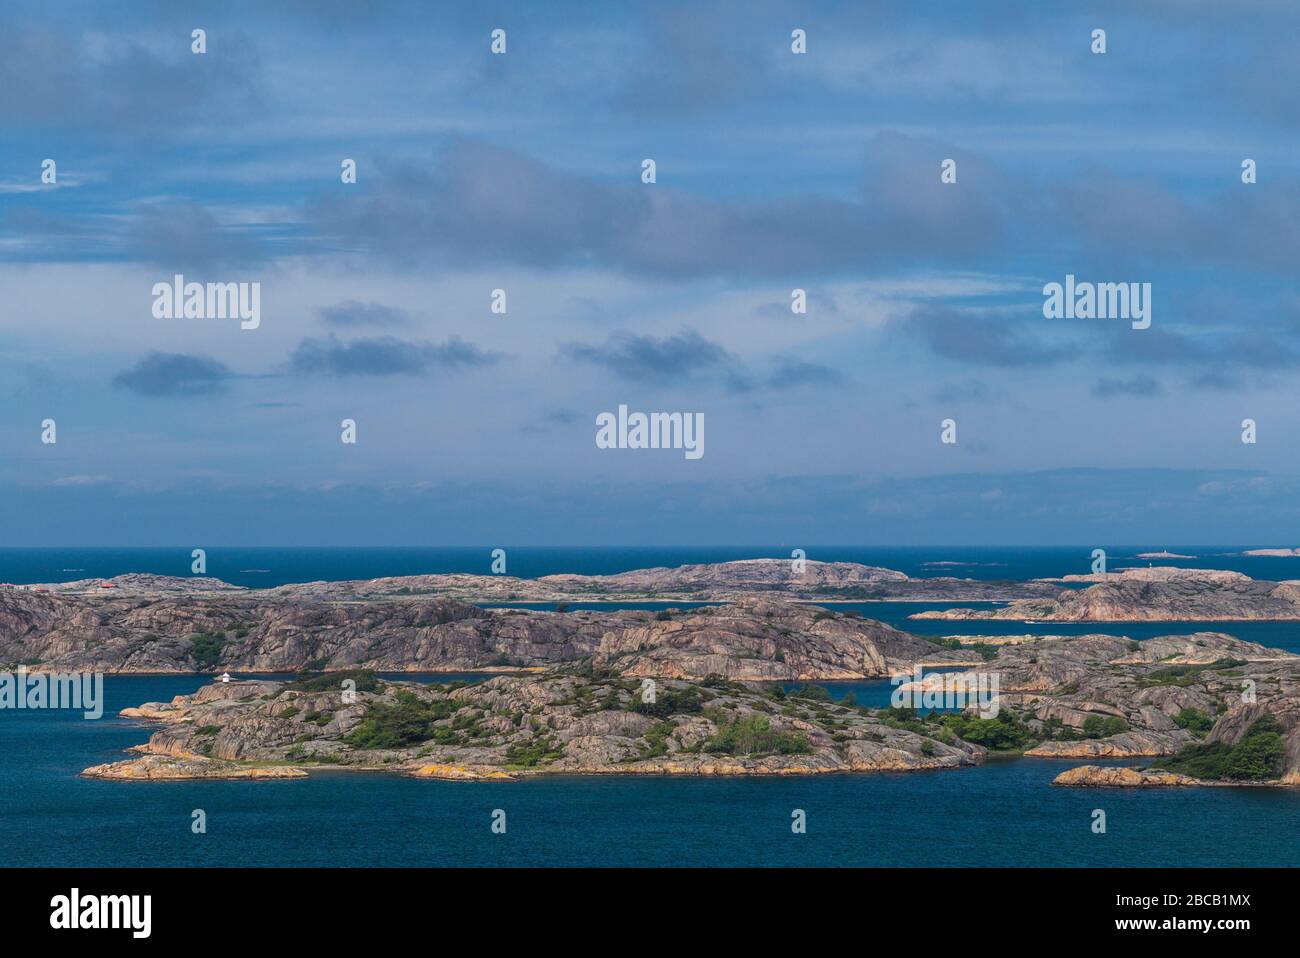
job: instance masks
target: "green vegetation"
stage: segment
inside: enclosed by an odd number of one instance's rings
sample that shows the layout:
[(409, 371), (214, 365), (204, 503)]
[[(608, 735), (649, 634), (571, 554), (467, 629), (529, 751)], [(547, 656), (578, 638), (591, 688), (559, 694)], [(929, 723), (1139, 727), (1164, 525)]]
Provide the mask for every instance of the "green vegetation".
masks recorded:
[(1082, 733), (1085, 738), (1093, 739), (1107, 737), (1128, 731), (1129, 727), (1127, 722), (1123, 718), (1116, 716), (1103, 717), (1099, 715), (1089, 715), (1085, 720), (1082, 726)]
[(806, 683), (802, 684), (786, 693), (790, 697), (813, 701), (830, 702), (831, 698), (830, 692), (823, 686)]
[(549, 735), (535, 738), (525, 744), (516, 743), (509, 746), (506, 751), (506, 762), (508, 766), (519, 768), (530, 768), (549, 763), (561, 757), (563, 752)]
[(673, 722), (664, 721), (655, 724), (643, 735), (648, 745), (635, 756), (634, 760), (641, 760), (661, 756), (668, 753), (667, 740), (676, 727)]
[(699, 689), (691, 687), (679, 690), (660, 687), (653, 702), (643, 702), (640, 692), (634, 693), (627, 707), (629, 711), (657, 718), (666, 718), (675, 714), (693, 714), (701, 712), (705, 700)]
[(197, 633), (190, 636), (191, 648), (191, 658), (199, 671), (210, 671), (215, 669), (226, 641), (225, 633)]
[(1037, 743), (1039, 737), (1009, 709), (1000, 709), (996, 718), (985, 719), (963, 713), (941, 715), (938, 720), (943, 729), (966, 741), (984, 746), (992, 751), (1020, 751)]
[(1190, 707), (1185, 707), (1173, 719), (1176, 725), (1195, 734), (1202, 734), (1208, 732), (1212, 727), (1215, 721), (1213, 717), (1198, 709)]
[(1170, 685), (1181, 687), (1186, 687), (1203, 680), (1203, 672), (1228, 669), (1247, 664), (1244, 660), (1228, 658), (1223, 658), (1209, 664), (1171, 666), (1153, 671), (1138, 679), (1137, 683), (1139, 688)]
[(408, 690), (398, 691), (393, 705), (373, 704), (359, 725), (342, 740), (347, 744), (361, 749), (401, 748), (427, 741), (435, 737), (434, 723), (449, 717), (460, 707), (458, 703), (448, 700), (424, 701)]
[(1256, 781), (1280, 778), (1285, 752), (1285, 747), (1281, 735), (1282, 728), (1271, 715), (1265, 715), (1255, 721), (1235, 744), (1229, 745), (1223, 742), (1189, 745), (1173, 757), (1158, 760), (1150, 767), (1184, 774), (1205, 780)]
[(760, 715), (751, 715), (745, 718), (719, 723), (716, 734), (703, 744), (702, 751), (708, 753), (739, 755), (802, 754), (812, 751), (807, 739), (803, 733), (780, 732), (772, 729), (768, 717)]
[(201, 736), (215, 736), (220, 732), (222, 727), (218, 725), (206, 725), (197, 729), (197, 734)]

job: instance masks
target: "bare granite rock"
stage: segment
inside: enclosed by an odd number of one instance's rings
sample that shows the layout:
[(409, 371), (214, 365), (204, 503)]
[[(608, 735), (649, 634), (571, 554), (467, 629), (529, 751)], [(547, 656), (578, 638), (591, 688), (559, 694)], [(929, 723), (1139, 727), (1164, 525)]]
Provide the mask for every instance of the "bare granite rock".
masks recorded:
[(1164, 567), (1126, 570), (1120, 573), (1065, 577), (1069, 580), (1096, 582), (1087, 588), (1063, 588), (1052, 598), (1017, 599), (1002, 607), (983, 609), (959, 608), (925, 611), (911, 616), (917, 619), (1109, 622), (1124, 621), (1235, 621), (1300, 619), (1300, 579), (1275, 582), (1252, 579), (1239, 573), (1217, 570), (1194, 570)]
[(1053, 781), (1053, 785), (1081, 787), (1151, 787), (1192, 786), (1206, 784), (1196, 779), (1175, 773), (1123, 767), (1103, 767), (1090, 765), (1070, 769), (1059, 774)]

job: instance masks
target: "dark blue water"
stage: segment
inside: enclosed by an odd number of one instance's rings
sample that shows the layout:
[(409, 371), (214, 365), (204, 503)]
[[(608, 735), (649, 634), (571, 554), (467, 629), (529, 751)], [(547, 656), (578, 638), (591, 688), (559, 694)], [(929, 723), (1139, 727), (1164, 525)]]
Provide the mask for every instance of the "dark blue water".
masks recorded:
[[(207, 573), (229, 582), (252, 587), (321, 580), (357, 579), (426, 573), (489, 573), (492, 548), (507, 548), (509, 574), (528, 578), (555, 573), (609, 574), (641, 568), (756, 558), (790, 558), (792, 546), (742, 547), (628, 548), (512, 548), (507, 544), (485, 544), (481, 547), (451, 548), (208, 548)], [(915, 576), (952, 576), (981, 579), (1022, 579), (1090, 572), (1092, 545), (1044, 548), (912, 547), (819, 547), (802, 545), (811, 560), (850, 561), (894, 569)], [(172, 548), (122, 549), (0, 549), (0, 581), (18, 583), (67, 581), (135, 572), (190, 576), (192, 545)], [(1300, 558), (1244, 557), (1236, 554), (1252, 546), (1170, 546), (1168, 550), (1198, 557), (1191, 560), (1151, 560), (1151, 564), (1228, 569), (1264, 579), (1300, 578)], [(1163, 545), (1107, 547), (1110, 569), (1150, 564), (1134, 558), (1137, 552), (1162, 551)]]
[[(452, 783), (412, 780), (386, 774), (327, 771), (290, 782), (100, 782), (77, 778), (82, 767), (122, 758), (121, 748), (144, 741), (150, 728), (115, 718), (87, 722), (66, 712), (0, 712), (0, 865), (388, 865), (930, 865), (1195, 866), (1295, 865), (1300, 857), (1300, 791), (1279, 789), (1079, 790), (1052, 788), (1049, 780), (1074, 761), (996, 760), (976, 769), (900, 774), (819, 776), (793, 779), (709, 779), (563, 777), (508, 783)], [(109, 715), (124, 706), (193, 691), (203, 678), (110, 676), (106, 681)], [(492, 835), (489, 817), (497, 807), (507, 812), (507, 834)], [(798, 807), (807, 813), (807, 835), (790, 833), (791, 812)], [(208, 832), (197, 836), (189, 829), (194, 808), (206, 811)], [(1091, 833), (1092, 810), (1107, 812), (1107, 834)]]

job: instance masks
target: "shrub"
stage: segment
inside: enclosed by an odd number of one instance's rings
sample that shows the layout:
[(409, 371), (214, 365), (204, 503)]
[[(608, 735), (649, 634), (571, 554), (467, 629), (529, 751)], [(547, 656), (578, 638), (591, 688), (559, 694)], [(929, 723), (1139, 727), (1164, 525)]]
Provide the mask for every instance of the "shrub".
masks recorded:
[(806, 683), (802, 684), (787, 692), (787, 696), (808, 700), (829, 702), (831, 698), (830, 692), (823, 686)]
[(709, 753), (744, 755), (785, 754), (802, 754), (811, 751), (806, 735), (799, 733), (782, 732), (772, 729), (768, 717), (760, 715), (751, 715), (745, 718), (719, 724), (716, 733), (703, 744), (702, 751)]
[(1191, 707), (1184, 707), (1173, 719), (1176, 725), (1193, 733), (1201, 733), (1208, 732), (1212, 727), (1214, 723), (1213, 717), (1198, 709)]
[(511, 766), (522, 767), (534, 767), (540, 764), (547, 764), (561, 757), (563, 752), (548, 735), (539, 738), (535, 738), (525, 744), (518, 743), (512, 744), (506, 750), (506, 763)]
[(1035, 737), (1030, 729), (1026, 726), (1009, 710), (1002, 709), (995, 718), (985, 719), (964, 713), (944, 715), (940, 720), (942, 726), (960, 738), (995, 751), (1008, 751), (1021, 750), (1032, 742)]
[(434, 723), (447, 718), (459, 708), (458, 704), (448, 700), (424, 701), (407, 690), (397, 692), (395, 704), (389, 705), (379, 703), (372, 705), (360, 723), (343, 741), (353, 747), (366, 749), (401, 748), (429, 740), (435, 736)]
[(1085, 738), (1100, 738), (1122, 733), (1128, 730), (1128, 723), (1122, 718), (1115, 716), (1103, 717), (1099, 715), (1089, 715), (1085, 720), (1082, 727), (1082, 732)]
[(195, 665), (199, 671), (210, 671), (215, 669), (226, 641), (224, 633), (196, 633), (190, 637), (191, 647), (190, 654)]
[(679, 690), (660, 687), (653, 702), (644, 702), (639, 692), (633, 694), (627, 708), (631, 711), (657, 718), (664, 718), (676, 714), (691, 714), (698, 713), (703, 709), (704, 700), (699, 690), (691, 687)]
[(1281, 735), (1281, 728), (1271, 715), (1265, 715), (1253, 723), (1236, 743), (1231, 745), (1222, 741), (1188, 746), (1172, 757), (1154, 762), (1152, 767), (1180, 773), (1207, 780), (1259, 781), (1280, 777), (1286, 750)]

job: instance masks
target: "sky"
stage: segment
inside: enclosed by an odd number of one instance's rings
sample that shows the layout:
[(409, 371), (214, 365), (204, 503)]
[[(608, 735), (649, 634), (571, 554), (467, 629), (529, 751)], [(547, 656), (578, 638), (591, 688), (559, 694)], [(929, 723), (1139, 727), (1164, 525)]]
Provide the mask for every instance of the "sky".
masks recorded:
[[(0, 545), (460, 545), (1300, 543), (1299, 151), (1300, 7), (1288, 2), (1011, 3), (302, 3), (58, 2), (0, 14)], [(706, 453), (597, 447), (596, 416), (619, 408), (704, 415)], [(1151, 284), (1151, 323), (1043, 316), (1045, 284), (1078, 281)], [(155, 316), (153, 287), (179, 274), (192, 283), (259, 283), (260, 321)], [(791, 311), (793, 289), (806, 291), (806, 313)], [(56, 182), (41, 182), (44, 159), (56, 160)], [(356, 423), (356, 443), (341, 442), (343, 419)], [(941, 442), (942, 421), (956, 423), (956, 443)]]

